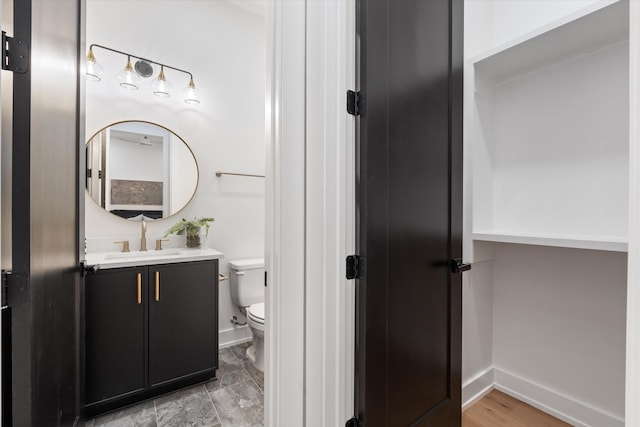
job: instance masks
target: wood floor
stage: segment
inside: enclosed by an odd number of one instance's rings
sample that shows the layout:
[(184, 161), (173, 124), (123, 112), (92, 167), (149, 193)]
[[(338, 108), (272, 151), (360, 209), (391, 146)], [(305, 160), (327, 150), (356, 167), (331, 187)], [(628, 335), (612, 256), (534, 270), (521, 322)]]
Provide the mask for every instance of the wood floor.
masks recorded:
[(474, 404), (465, 410), (462, 417), (462, 427), (501, 427), (505, 426), (514, 427), (564, 427), (570, 425), (551, 416), (527, 404), (509, 396), (497, 390), (493, 390), (479, 401)]

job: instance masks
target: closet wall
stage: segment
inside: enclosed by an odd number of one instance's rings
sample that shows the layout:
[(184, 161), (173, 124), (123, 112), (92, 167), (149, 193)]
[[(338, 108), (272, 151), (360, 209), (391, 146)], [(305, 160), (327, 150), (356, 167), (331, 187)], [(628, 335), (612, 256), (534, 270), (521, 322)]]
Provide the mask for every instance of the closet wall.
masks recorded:
[(623, 426), (624, 412), (629, 160), (629, 73), (628, 2), (602, 1), (466, 1), (465, 142), (466, 159), (465, 258), (475, 263), (464, 284), (463, 398), (467, 404), (492, 385), (576, 425)]

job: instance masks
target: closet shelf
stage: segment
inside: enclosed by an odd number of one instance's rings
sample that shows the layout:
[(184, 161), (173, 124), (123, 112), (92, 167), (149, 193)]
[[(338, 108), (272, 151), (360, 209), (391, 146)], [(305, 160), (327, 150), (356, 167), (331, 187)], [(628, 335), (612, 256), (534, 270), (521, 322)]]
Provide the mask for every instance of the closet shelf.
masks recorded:
[(478, 71), (499, 81), (574, 56), (591, 52), (599, 46), (605, 46), (628, 38), (629, 29), (628, 10), (628, 0), (609, 1), (605, 2), (598, 2), (564, 18), (539, 28), (525, 35), (512, 40), (479, 55), (471, 60)]
[(622, 252), (627, 252), (628, 248), (628, 239), (624, 237), (600, 236), (552, 235), (508, 232), (482, 231), (482, 232), (472, 232), (472, 239), (478, 241), (523, 244), (543, 246), (559, 247), (607, 251)]

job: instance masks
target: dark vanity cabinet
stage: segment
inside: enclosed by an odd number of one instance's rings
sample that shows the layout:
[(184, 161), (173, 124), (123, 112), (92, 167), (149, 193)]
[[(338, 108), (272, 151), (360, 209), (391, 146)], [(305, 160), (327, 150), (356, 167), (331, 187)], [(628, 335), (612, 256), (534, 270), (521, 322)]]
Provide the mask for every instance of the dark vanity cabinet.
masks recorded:
[[(217, 286), (212, 285), (217, 282), (217, 266), (212, 262), (189, 263), (154, 266), (149, 268), (151, 287), (149, 310), (149, 387), (158, 387), (170, 381), (213, 370), (217, 365)], [(208, 284), (202, 279), (206, 277), (210, 278)]]
[(85, 394), (87, 404), (94, 404), (110, 398), (123, 397), (146, 390), (147, 378), (146, 368), (147, 362), (147, 273), (145, 268), (126, 268), (100, 271), (86, 277), (85, 310), (86, 379)]
[(87, 417), (179, 388), (214, 378), (218, 360), (218, 260), (192, 262), (109, 269), (88, 274), (85, 279), (85, 413)]

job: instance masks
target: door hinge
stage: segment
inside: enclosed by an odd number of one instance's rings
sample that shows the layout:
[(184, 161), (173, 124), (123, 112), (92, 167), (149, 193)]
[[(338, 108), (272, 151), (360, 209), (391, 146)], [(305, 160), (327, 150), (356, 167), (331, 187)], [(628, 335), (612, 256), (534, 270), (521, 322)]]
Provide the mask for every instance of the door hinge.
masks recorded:
[(27, 72), (29, 69), (29, 59), (30, 55), (29, 51), (29, 47), (26, 41), (14, 38), (6, 35), (6, 32), (2, 31), (2, 69), (11, 71), (22, 74)]
[(471, 268), (471, 264), (464, 264), (462, 258), (456, 258), (452, 260), (451, 264), (452, 272), (455, 273), (459, 273), (470, 270)]
[(363, 257), (356, 255), (351, 255), (346, 257), (346, 278), (350, 280), (353, 279), (358, 279), (363, 277), (365, 268), (365, 260)]
[(361, 115), (364, 111), (365, 102), (364, 101), (364, 96), (360, 92), (356, 92), (348, 89), (347, 94), (347, 112), (352, 115), (356, 116)]
[(2, 285), (1, 298), (2, 308), (13, 307), (21, 305), (28, 301), (28, 274), (23, 272), (15, 272), (2, 270)]
[(358, 418), (354, 416), (346, 422), (345, 427), (358, 427), (360, 426), (360, 422)]

